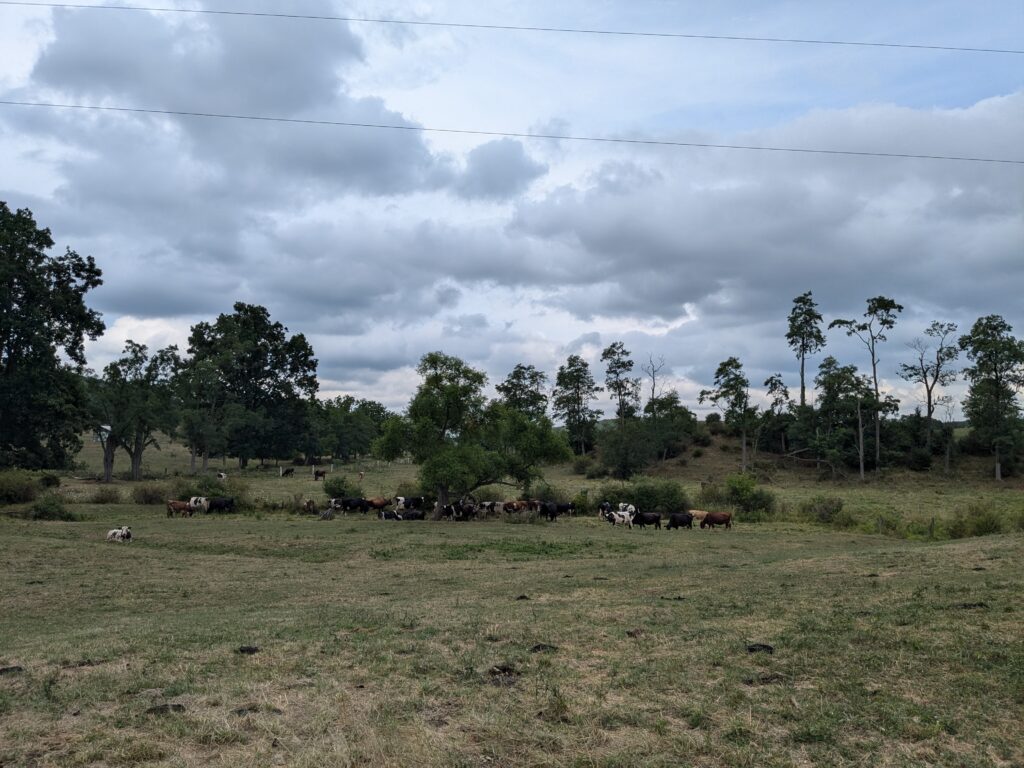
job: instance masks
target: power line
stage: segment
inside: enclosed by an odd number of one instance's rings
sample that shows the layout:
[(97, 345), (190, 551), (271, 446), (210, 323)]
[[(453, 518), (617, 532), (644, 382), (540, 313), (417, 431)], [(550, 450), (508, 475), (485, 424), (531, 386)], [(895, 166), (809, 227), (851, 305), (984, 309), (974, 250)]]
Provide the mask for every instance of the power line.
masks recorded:
[(30, 7), (156, 12), (161, 13), (198, 14), (225, 16), (332, 21), (352, 23), (398, 25), (464, 29), (555, 33), (656, 38), (801, 44), (924, 50), (1024, 55), (1024, 50), (923, 44), (870, 42), (817, 39), (761, 37), (754, 36), (697, 34), (670, 32), (641, 31), (471, 23), (306, 14), (157, 7), (100, 5), (70, 3), (30, 2), (26, 0), (0, 0), (0, 5)]
[(998, 164), (1024, 165), (1024, 160), (962, 156), (787, 147), (692, 142), (657, 139), (643, 139), (530, 133), (453, 128), (444, 128), (409, 125), (323, 120), (160, 109), (0, 100), (0, 105), (158, 115), (240, 120), (293, 124), (454, 134), (615, 144), (741, 150), (847, 156), (971, 162)]

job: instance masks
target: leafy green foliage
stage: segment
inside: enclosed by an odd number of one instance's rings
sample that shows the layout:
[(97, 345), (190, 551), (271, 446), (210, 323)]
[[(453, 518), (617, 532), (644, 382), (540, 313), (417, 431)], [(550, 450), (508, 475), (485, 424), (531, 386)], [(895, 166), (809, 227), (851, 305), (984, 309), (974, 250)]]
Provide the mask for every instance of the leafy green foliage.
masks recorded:
[(564, 422), (569, 442), (577, 454), (585, 454), (594, 444), (597, 422), (601, 411), (591, 408), (590, 404), (602, 390), (595, 382), (587, 362), (579, 355), (570, 355), (565, 364), (559, 367), (552, 397), (552, 409), (555, 416)]
[(830, 524), (838, 518), (842, 512), (844, 504), (843, 499), (835, 496), (817, 495), (801, 503), (799, 507), (800, 515), (806, 519), (816, 522)]
[(33, 520), (74, 522), (79, 520), (78, 516), (68, 511), (65, 507), (63, 500), (56, 493), (47, 493), (36, 501), (29, 509), (26, 517)]
[(85, 365), (84, 340), (97, 338), (105, 328), (98, 312), (85, 307), (84, 294), (102, 284), (101, 273), (91, 256), (83, 258), (69, 248), (62, 256), (50, 256), (45, 253), (55, 245), (48, 229), (39, 229), (28, 208), (12, 212), (6, 203), (0, 200), (0, 437), (0, 465), (32, 468), (68, 466), (81, 447), (80, 434), (88, 423), (85, 392), (78, 374)]
[(12, 504), (32, 501), (38, 496), (40, 485), (32, 474), (23, 470), (8, 470), (0, 472), (0, 504)]
[(690, 503), (681, 485), (673, 481), (644, 478), (625, 483), (605, 484), (593, 498), (597, 503), (606, 500), (614, 504), (621, 502), (631, 503), (639, 510), (645, 512), (657, 512), (668, 515), (673, 512), (686, 511), (690, 508)]
[(532, 365), (517, 364), (505, 381), (496, 385), (496, 389), (500, 393), (502, 402), (510, 408), (536, 419), (545, 416), (547, 410), (548, 398), (544, 391), (547, 384), (547, 376)]
[(133, 501), (138, 504), (151, 505), (163, 505), (169, 497), (169, 490), (165, 485), (152, 483), (142, 483), (133, 485), (131, 495)]
[(804, 406), (806, 402), (805, 375), (805, 363), (808, 356), (825, 347), (825, 337), (821, 329), (822, 318), (812, 297), (812, 292), (809, 291), (793, 299), (793, 307), (788, 319), (787, 341), (791, 349), (795, 352), (800, 363), (800, 405)]
[(323, 490), (328, 498), (363, 498), (363, 490), (358, 484), (343, 474), (337, 473), (332, 473), (323, 481)]
[(759, 486), (754, 476), (747, 473), (743, 473), (728, 476), (723, 484), (708, 484), (702, 488), (699, 499), (702, 506), (707, 507), (732, 506), (743, 514), (742, 520), (753, 522), (770, 518), (776, 513), (777, 501), (773, 493)]
[(613, 343), (603, 350), (601, 359), (606, 365), (606, 377), (605, 382), (608, 393), (616, 402), (616, 415), (621, 424), (625, 419), (635, 416), (639, 408), (640, 379), (628, 376), (635, 366), (628, 351), (622, 341)]

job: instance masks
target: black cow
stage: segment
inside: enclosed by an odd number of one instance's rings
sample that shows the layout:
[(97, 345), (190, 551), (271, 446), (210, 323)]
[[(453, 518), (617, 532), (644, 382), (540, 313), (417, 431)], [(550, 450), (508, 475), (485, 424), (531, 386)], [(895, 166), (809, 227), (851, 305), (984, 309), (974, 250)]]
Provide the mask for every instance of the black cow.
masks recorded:
[(567, 504), (557, 504), (557, 510), (558, 514), (568, 514), (573, 515), (575, 514), (576, 508), (574, 503), (569, 503)]
[(403, 518), (397, 512), (390, 510), (382, 510), (378, 513), (378, 517), (382, 520), (402, 520)]
[(454, 519), (455, 517), (456, 505), (450, 504), (445, 505), (436, 505), (435, 509), (439, 509), (440, 513), (439, 517), (442, 519)]
[(599, 517), (603, 517), (608, 520), (608, 515), (612, 509), (612, 505), (610, 501), (604, 500), (598, 507), (598, 513)]
[(553, 502), (542, 502), (539, 510), (540, 514), (545, 515), (549, 521), (555, 521), (561, 512), (560, 507), (565, 505), (559, 505)]
[(649, 513), (637, 512), (632, 519), (632, 524), (641, 528), (644, 529), (646, 525), (653, 525), (657, 529), (661, 529), (661, 517), (660, 513)]
[(210, 512), (222, 511), (229, 512), (233, 512), (235, 508), (235, 501), (234, 497), (214, 497), (209, 499), (209, 506), (208, 508)]
[(281, 468), (280, 477), (286, 477), (294, 475), (294, 468)]
[(415, 509), (405, 511), (401, 515), (401, 519), (405, 521), (421, 521), (425, 520), (425, 513), (423, 510)]
[(368, 512), (369, 506), (364, 499), (356, 497), (351, 497), (347, 498), (334, 498), (330, 500), (330, 506), (335, 509), (340, 509), (346, 512), (356, 510), (362, 511), (365, 515)]
[(667, 527), (668, 530), (678, 529), (684, 527), (692, 530), (693, 526), (693, 515), (687, 512), (677, 512), (670, 515)]
[(420, 496), (418, 497), (395, 497), (396, 508), (409, 509), (421, 509), (424, 503), (424, 497)]

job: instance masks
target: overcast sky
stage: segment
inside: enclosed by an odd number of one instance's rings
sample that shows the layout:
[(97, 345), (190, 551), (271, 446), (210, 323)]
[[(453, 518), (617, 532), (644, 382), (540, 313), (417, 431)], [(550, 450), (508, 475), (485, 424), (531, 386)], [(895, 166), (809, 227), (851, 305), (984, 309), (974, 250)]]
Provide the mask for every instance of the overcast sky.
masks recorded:
[[(264, 305), (293, 332), (304, 332), (317, 352), (322, 395), (350, 393), (402, 409), (419, 381), (413, 369), (422, 354), (440, 348), (486, 371), (493, 385), (521, 361), (553, 374), (570, 353), (583, 354), (601, 380), (600, 349), (622, 339), (637, 361), (663, 356), (674, 385), (692, 408), (720, 360), (737, 355), (754, 385), (780, 370), (796, 395), (798, 370), (784, 337), (793, 297), (811, 289), (827, 320), (861, 315), (868, 297), (888, 294), (906, 308), (882, 353), (882, 378), (912, 409), (916, 394), (894, 375), (911, 342), (932, 320), (955, 321), (965, 330), (980, 315), (1000, 313), (1024, 336), (1024, 165), (596, 143), (39, 108), (0, 105), (0, 201), (32, 211), (59, 244), (96, 257), (105, 278), (88, 302), (103, 313), (108, 333), (87, 347), (90, 365), (100, 369), (130, 338), (155, 347), (186, 342), (189, 326), (227, 311), (238, 300)], [(476, 130), (1024, 160), (1024, 56), (911, 49), (591, 35), (106, 10), (32, 9), (0, 5), (0, 99)], [(1024, 5), (1018, 0), (975, 2), (667, 2), (656, 0), (337, 2), (318, 0), (219, 0), (175, 4), (184, 7), (495, 24), (1024, 49)], [(869, 369), (866, 350), (834, 330), (825, 353)]]

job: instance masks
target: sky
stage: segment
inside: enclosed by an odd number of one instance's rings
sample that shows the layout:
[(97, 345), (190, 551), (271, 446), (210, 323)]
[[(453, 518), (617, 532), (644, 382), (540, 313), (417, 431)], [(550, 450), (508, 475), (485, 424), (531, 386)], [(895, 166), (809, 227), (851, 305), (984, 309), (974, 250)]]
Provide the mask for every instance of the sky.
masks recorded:
[[(882, 384), (911, 411), (922, 395), (895, 374), (931, 321), (955, 322), (965, 332), (980, 315), (1000, 314), (1024, 336), (1024, 165), (597, 142), (0, 105), (0, 200), (31, 211), (58, 244), (95, 257), (105, 280), (87, 299), (105, 318), (107, 333), (87, 346), (89, 365), (97, 370), (118, 356), (126, 340), (185, 349), (190, 326), (231, 310), (234, 301), (262, 304), (293, 333), (304, 333), (318, 356), (321, 397), (350, 394), (402, 409), (420, 382), (414, 368), (424, 353), (441, 349), (486, 372), (492, 388), (521, 362), (553, 375), (570, 354), (581, 354), (603, 381), (602, 348), (621, 339), (637, 363), (663, 360), (662, 381), (694, 409), (722, 359), (737, 356), (755, 388), (777, 370), (797, 395), (799, 366), (784, 338), (793, 298), (810, 290), (826, 320), (860, 317), (870, 296), (888, 295), (905, 307), (880, 354)], [(508, 133), (1024, 160), (1024, 55), (906, 48), (583, 34), (242, 16), (0, 6), (0, 99)], [(671, 2), (667, 0), (340, 2), (329, 0), (162, 1), (165, 7), (497, 25), (848, 41), (1024, 50), (1024, 5), (1020, 2)], [(870, 371), (867, 350), (836, 328), (809, 371), (827, 354)]]

